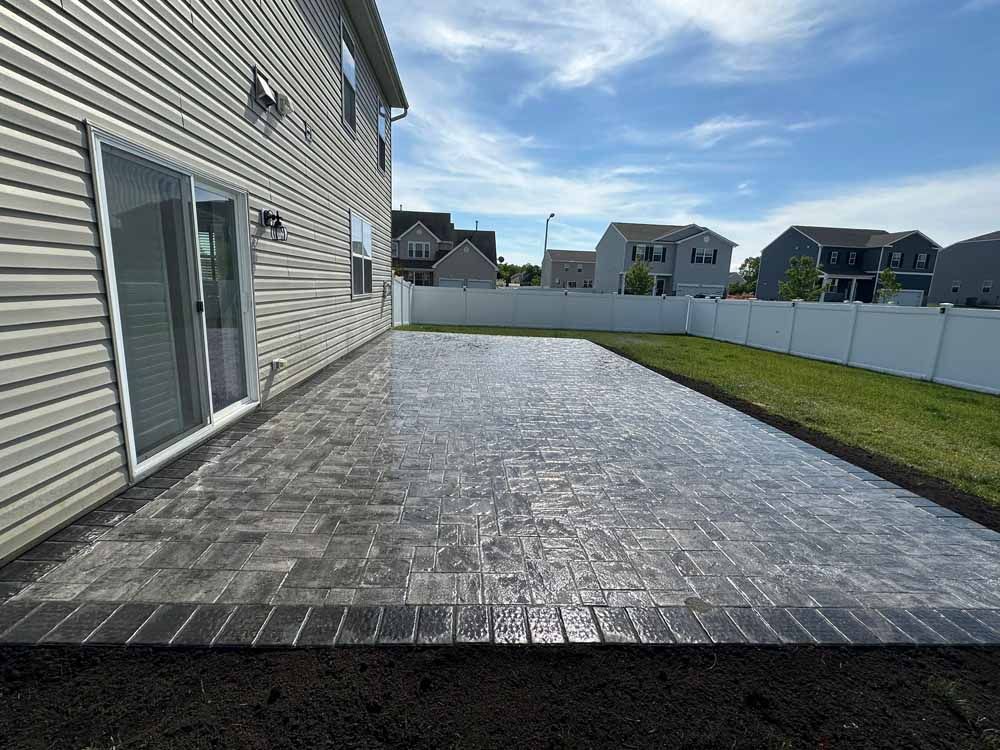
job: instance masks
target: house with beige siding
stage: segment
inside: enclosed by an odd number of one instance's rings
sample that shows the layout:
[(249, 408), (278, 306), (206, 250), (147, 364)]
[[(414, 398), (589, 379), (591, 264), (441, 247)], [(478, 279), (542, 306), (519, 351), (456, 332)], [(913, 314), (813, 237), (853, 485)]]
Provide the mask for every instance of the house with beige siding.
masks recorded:
[(0, 4), (0, 24), (5, 32), (0, 114), (0, 562), (61, 527), (390, 327), (390, 276), (392, 123), (409, 107), (374, 0), (256, 3), (154, 0), (91, 3), (68, 1)]
[(494, 231), (456, 229), (449, 213), (398, 210), (392, 212), (392, 258), (394, 271), (407, 281), (420, 286), (450, 286), (495, 288), (498, 269), (497, 262), (496, 237)]
[(595, 251), (578, 251), (547, 248), (544, 253), (541, 268), (541, 286), (549, 288), (580, 289), (592, 289), (594, 285), (595, 268), (597, 255)]

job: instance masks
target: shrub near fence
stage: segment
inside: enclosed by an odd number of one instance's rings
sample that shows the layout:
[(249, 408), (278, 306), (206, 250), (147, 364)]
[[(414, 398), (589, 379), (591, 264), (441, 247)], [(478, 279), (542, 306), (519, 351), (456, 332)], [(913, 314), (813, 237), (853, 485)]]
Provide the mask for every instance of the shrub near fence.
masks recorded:
[[(394, 323), (404, 318), (413, 323), (688, 334), (996, 394), (1000, 394), (1000, 311), (973, 309), (904, 307), (884, 305), (697, 299), (686, 297), (665, 297), (580, 294), (561, 290), (534, 290), (526, 294), (514, 289), (458, 289), (408, 286), (409, 295), (393, 293)], [(396, 314), (397, 302), (410, 308)]]

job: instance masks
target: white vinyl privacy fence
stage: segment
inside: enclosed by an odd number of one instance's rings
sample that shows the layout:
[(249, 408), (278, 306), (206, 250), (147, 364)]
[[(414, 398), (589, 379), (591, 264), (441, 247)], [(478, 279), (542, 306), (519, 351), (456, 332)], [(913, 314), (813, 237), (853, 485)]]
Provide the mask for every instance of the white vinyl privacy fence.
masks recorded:
[(1000, 311), (950, 308), (927, 308), (861, 304), (752, 301), (575, 293), (563, 290), (469, 289), (407, 286), (407, 293), (393, 293), (393, 319), (396, 324), (407, 322), (446, 325), (494, 326), (680, 334), (687, 334), (986, 392), (1000, 395)]
[(394, 276), (392, 282), (392, 322), (394, 326), (403, 325), (411, 324), (412, 296), (415, 285), (407, 282), (400, 278)]

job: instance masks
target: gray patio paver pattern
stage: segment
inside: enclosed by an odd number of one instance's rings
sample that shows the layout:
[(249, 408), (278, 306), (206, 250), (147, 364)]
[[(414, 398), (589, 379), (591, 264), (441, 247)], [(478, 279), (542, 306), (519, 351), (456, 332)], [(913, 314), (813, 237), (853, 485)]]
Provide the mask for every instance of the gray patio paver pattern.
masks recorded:
[(392, 332), (270, 402), (241, 423), (0, 569), (0, 642), (306, 646), (361, 643), (967, 643), (1000, 642), (1000, 535), (807, 444), (585, 341)]

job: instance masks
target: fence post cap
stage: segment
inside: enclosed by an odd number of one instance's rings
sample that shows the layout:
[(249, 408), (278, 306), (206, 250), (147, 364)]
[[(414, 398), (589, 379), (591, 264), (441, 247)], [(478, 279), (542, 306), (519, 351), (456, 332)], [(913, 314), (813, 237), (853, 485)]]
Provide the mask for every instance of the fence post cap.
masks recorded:
[(939, 307), (943, 309), (950, 309), (955, 307), (954, 303), (941, 303), (940, 302)]
[(853, 301), (853, 304), (857, 305), (861, 305), (866, 304), (862, 301), (860, 300), (857, 300)]

